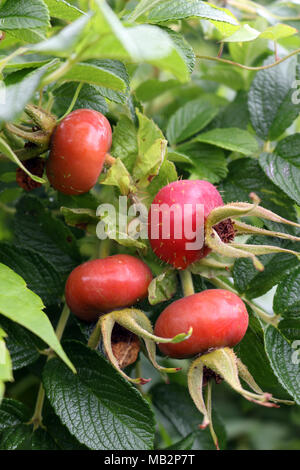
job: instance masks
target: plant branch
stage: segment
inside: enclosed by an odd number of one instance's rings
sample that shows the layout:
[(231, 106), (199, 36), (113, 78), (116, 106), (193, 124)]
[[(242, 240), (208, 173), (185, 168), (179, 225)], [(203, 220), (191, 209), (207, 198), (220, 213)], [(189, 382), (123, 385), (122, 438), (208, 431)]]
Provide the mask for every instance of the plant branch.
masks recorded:
[(195, 293), (193, 283), (192, 275), (190, 271), (188, 270), (182, 270), (184, 271), (179, 271), (179, 274), (183, 291), (184, 296), (189, 296), (194, 294)]
[(276, 66), (292, 57), (292, 56), (296, 55), (300, 52), (300, 48), (293, 51), (289, 54), (282, 58), (277, 60), (270, 64), (265, 65), (256, 67), (249, 66), (242, 64), (226, 59), (224, 59), (220, 57), (210, 56), (201, 55), (197, 55), (195, 56), (199, 59), (208, 60), (227, 64), (244, 69), (245, 70), (253, 71), (257, 71), (269, 69)]

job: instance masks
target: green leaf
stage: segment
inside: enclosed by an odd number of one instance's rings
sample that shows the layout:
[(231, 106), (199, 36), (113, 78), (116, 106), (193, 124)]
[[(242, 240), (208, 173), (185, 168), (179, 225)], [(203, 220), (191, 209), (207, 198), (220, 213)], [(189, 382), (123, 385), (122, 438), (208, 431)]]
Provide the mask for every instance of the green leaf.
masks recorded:
[(79, 443), (77, 439), (72, 435), (70, 433), (66, 427), (61, 422), (59, 418), (54, 411), (50, 406), (47, 399), (46, 404), (43, 409), (43, 422), (46, 427), (48, 433), (52, 438), (55, 442), (58, 447), (62, 450), (88, 450), (87, 447)]
[(300, 268), (299, 266), (283, 278), (279, 284), (277, 288), (276, 293), (274, 297), (273, 304), (274, 312), (288, 319), (296, 318), (300, 319)]
[(152, 25), (142, 25), (125, 28), (118, 18), (106, 3), (100, 0), (96, 0), (97, 13), (93, 21), (93, 31), (97, 33), (102, 30), (102, 36), (100, 36), (98, 41), (85, 51), (85, 58), (94, 58), (99, 57), (114, 58), (122, 60), (129, 60), (135, 62), (146, 62), (173, 73), (180, 81), (184, 82), (189, 79), (189, 71), (181, 50), (179, 53), (179, 45), (174, 43), (168, 33), (160, 28)]
[(0, 8), (0, 29), (6, 31), (6, 30), (25, 29), (33, 29), (37, 28), (46, 29), (49, 25), (49, 15), (48, 10), (45, 4), (42, 0), (30, 0), (30, 2), (23, 0), (6, 0)]
[(46, 364), (43, 375), (43, 382), (48, 399), (62, 422), (76, 438), (80, 442), (95, 450), (142, 450), (151, 449), (153, 445), (154, 431), (153, 416), (148, 404), (134, 387), (124, 380), (112, 366), (99, 354), (80, 343), (73, 341), (65, 344), (66, 351), (77, 368), (77, 375), (72, 374), (58, 359), (52, 359)]
[(15, 221), (15, 235), (17, 243), (27, 248), (31, 249), (45, 257), (55, 268), (60, 274), (65, 275), (69, 273), (74, 267), (80, 263), (81, 257), (77, 246), (75, 237), (67, 226), (60, 220), (56, 218), (46, 209), (38, 198), (26, 195), (17, 203), (17, 211)]
[[(274, 140), (279, 137), (291, 125), (298, 115), (300, 108), (299, 104), (294, 104), (292, 100), (292, 95), (294, 91), (292, 88), (292, 84), (295, 79), (295, 61), (292, 59), (270, 69), (258, 71), (253, 81), (250, 89), (248, 103), (250, 114), (252, 124), (258, 136), (266, 140)], [(264, 63), (264, 65), (270, 64), (273, 59), (267, 59)]]
[(0, 404), (3, 398), (5, 382), (9, 381), (12, 382), (13, 380), (12, 367), (12, 363), (10, 355), (5, 342), (6, 334), (2, 328), (0, 328)]
[(14, 370), (20, 369), (35, 362), (40, 356), (39, 350), (45, 349), (45, 344), (36, 336), (29, 331), (18, 324), (1, 315), (0, 318), (0, 324), (7, 334), (6, 342), (12, 361)]
[[(214, 184), (225, 178), (228, 172), (227, 165), (227, 159), (226, 159), (223, 151), (219, 148), (210, 145), (194, 142), (196, 143), (188, 143), (181, 145), (177, 150), (181, 152), (192, 162), (193, 166), (190, 170), (190, 179), (201, 179), (206, 180)], [(172, 152), (170, 159), (172, 159)]]
[(5, 103), (0, 106), (0, 123), (12, 121), (21, 114), (25, 106), (30, 100), (38, 87), (42, 79), (49, 70), (57, 64), (57, 60), (53, 60), (47, 64), (26, 75), (25, 77), (15, 83), (6, 86), (5, 91)]
[(253, 135), (246, 131), (242, 129), (236, 128), (224, 128), (222, 129), (214, 129), (205, 133), (201, 134), (194, 139), (194, 141), (207, 143), (212, 145), (236, 152), (246, 155), (251, 155), (257, 153), (258, 149), (258, 145), (257, 141)]
[(5, 265), (0, 264), (0, 313), (12, 320), (23, 326), (35, 334), (48, 344), (69, 367), (74, 371), (73, 366), (63, 350), (55, 334), (51, 324), (48, 318), (43, 311), (44, 306), (40, 298), (26, 287), (25, 281), (18, 275)]
[(192, 73), (194, 69), (196, 58), (195, 53), (191, 45), (188, 43), (183, 35), (169, 28), (161, 26), (162, 30), (166, 32), (168, 34), (176, 48), (179, 54), (181, 55), (185, 62), (187, 66), (190, 73)]
[(177, 276), (175, 271), (171, 269), (167, 269), (169, 270), (165, 271), (152, 280), (148, 288), (148, 300), (151, 305), (155, 305), (158, 303), (171, 299), (176, 292), (178, 286), (177, 281)]
[[(108, 107), (105, 99), (101, 96), (101, 92), (102, 88), (94, 85), (84, 84), (81, 89), (75, 104), (72, 110), (81, 109), (92, 109), (96, 111), (100, 112), (105, 115), (108, 111)], [(55, 89), (53, 93), (55, 100), (53, 108), (53, 112), (59, 117), (63, 116), (68, 110), (78, 86), (78, 83), (74, 82), (68, 82)]]
[[(240, 201), (250, 201), (249, 193), (254, 192), (261, 200), (261, 205), (270, 210), (285, 218), (289, 213), (289, 220), (296, 220), (296, 216), (292, 201), (266, 177), (256, 160), (248, 158), (243, 158), (231, 162), (228, 167), (229, 173), (227, 179), (220, 184), (219, 190), (223, 191), (222, 196), (225, 202)], [(286, 231), (285, 225), (279, 224), (274, 224), (273, 222), (263, 221), (268, 228), (279, 231)]]
[(260, 157), (259, 161), (260, 165), (270, 180), (299, 205), (300, 203), (300, 154), (299, 150), (300, 134), (296, 133), (280, 141), (273, 154), (267, 153), (263, 153)]
[(31, 51), (44, 54), (49, 54), (55, 55), (61, 57), (69, 57), (70, 53), (83, 36), (85, 35), (88, 28), (88, 25), (91, 18), (91, 14), (82, 16), (72, 23), (61, 30), (58, 34), (53, 36), (46, 40), (41, 42), (36, 45), (30, 47)]
[(171, 117), (168, 124), (166, 134), (169, 141), (172, 145), (185, 140), (202, 130), (207, 125), (208, 125), (217, 114), (219, 110), (218, 106), (213, 106), (210, 102), (200, 98), (201, 99), (194, 100), (187, 103), (176, 111)]
[(205, 2), (198, 0), (169, 0), (155, 6), (150, 12), (148, 18), (150, 22), (160, 23), (165, 21), (182, 19), (192, 17), (199, 17), (205, 19), (224, 22), (229, 24), (238, 25), (237, 21), (223, 9), (218, 8)]
[(222, 42), (237, 42), (239, 43), (243, 42), (252, 41), (259, 37), (260, 33), (260, 32), (253, 28), (248, 24), (243, 24), (240, 29), (236, 31), (231, 35), (222, 40), (224, 41)]
[(72, 226), (76, 226), (82, 224), (96, 224), (99, 222), (99, 218), (96, 215), (96, 211), (95, 211), (91, 209), (79, 208), (75, 208), (61, 207), (60, 210), (64, 217), (67, 224)]
[(244, 77), (239, 69), (234, 68), (230, 65), (225, 65), (219, 64), (213, 67), (201, 64), (202, 78), (204, 80), (216, 82), (226, 86), (234, 90), (241, 90), (246, 88), (245, 80)]
[(295, 359), (295, 351), (287, 339), (283, 336), (279, 330), (270, 325), (265, 329), (265, 348), (275, 374), (282, 385), (299, 405), (300, 403), (300, 384), (299, 380), (300, 368), (300, 361)]
[(33, 174), (26, 168), (13, 151), (5, 140), (0, 137), (0, 151), (8, 158), (15, 163), (32, 179), (37, 182), (42, 184), (46, 182), (44, 179), (37, 176)]
[(247, 367), (250, 373), (261, 388), (261, 389), (273, 394), (277, 398), (288, 399), (288, 396), (286, 392), (281, 386), (271, 367), (270, 362), (266, 354), (264, 343), (264, 332), (258, 319), (251, 313), (249, 316), (249, 325), (246, 334), (243, 339), (235, 348), (237, 355)]
[(141, 0), (137, 5), (136, 7), (130, 15), (129, 20), (133, 21), (137, 20), (140, 16), (145, 14), (146, 13), (156, 5), (162, 2), (162, 0)]
[(60, 275), (49, 261), (38, 253), (30, 249), (12, 244), (0, 242), (0, 262), (8, 266), (24, 279), (29, 289), (32, 290), (41, 297), (45, 305), (52, 305), (60, 301), (63, 291), (63, 282)]
[(142, 191), (143, 203), (149, 208), (154, 198), (160, 189), (168, 184), (173, 181), (176, 181), (178, 178), (177, 172), (174, 163), (166, 159), (162, 164), (159, 171), (158, 175), (154, 177), (147, 188), (146, 195)]
[(279, 329), (285, 337), (289, 340), (293, 342), (296, 341), (296, 343), (292, 344), (293, 349), (299, 350), (298, 346), (300, 345), (298, 342), (300, 337), (300, 321), (297, 319), (284, 319), (279, 322), (278, 327)]
[(160, 95), (171, 90), (172, 89), (177, 87), (181, 84), (179, 81), (172, 79), (163, 81), (156, 79), (149, 79), (142, 82), (135, 91), (136, 96), (140, 101), (145, 102), (151, 101)]
[[(150, 391), (154, 405), (160, 412), (174, 427), (181, 437), (185, 437), (192, 432), (199, 430), (199, 424), (201, 424), (202, 416), (196, 408), (188, 392), (187, 388), (177, 384), (172, 383), (168, 384), (159, 384), (154, 386)], [(209, 430), (205, 429), (198, 433), (194, 443), (193, 450), (211, 450), (215, 449)], [(224, 427), (220, 424), (218, 419), (214, 419), (214, 427), (219, 439), (219, 444), (222, 449), (225, 445)]]
[(196, 432), (192, 432), (194, 433), (191, 433), (187, 436), (179, 441), (173, 444), (165, 449), (163, 450), (191, 450), (193, 447), (194, 442), (196, 438), (197, 433)]
[(70, 22), (75, 20), (83, 14), (83, 12), (78, 8), (68, 2), (64, 0), (44, 0), (44, 1), (48, 7), (49, 12), (51, 16), (57, 18), (65, 20), (70, 21)]
[(76, 63), (64, 76), (64, 80), (79, 81), (109, 88), (119, 91), (126, 91), (129, 84), (129, 78), (125, 67), (123, 63), (115, 60), (88, 60), (90, 61)]
[(118, 187), (122, 195), (127, 195), (131, 192), (135, 192), (136, 188), (130, 174), (121, 159), (117, 158), (116, 160), (105, 175), (103, 173), (100, 177), (100, 183), (104, 185), (113, 186)]
[(125, 115), (121, 115), (119, 120), (113, 131), (113, 135), (111, 153), (113, 155), (117, 158), (120, 158), (130, 173), (132, 172), (138, 152), (137, 135), (137, 131), (131, 119)]
[(133, 177), (137, 184), (140, 188), (148, 186), (152, 179), (157, 175), (166, 155), (167, 143), (161, 131), (155, 123), (144, 115), (139, 112), (137, 112), (139, 123), (139, 127), (137, 135), (138, 147), (138, 153), (133, 170)]
[[(285, 273), (289, 272), (299, 264), (297, 257), (290, 254), (281, 253), (279, 254), (270, 254), (258, 257), (264, 266), (264, 271), (260, 272), (253, 265), (249, 259), (243, 258), (235, 261), (233, 273), (236, 289), (241, 293), (246, 294), (248, 298), (254, 298), (262, 296), (281, 280)], [(283, 247), (281, 248), (297, 249), (293, 243), (277, 239), (262, 237), (253, 237), (247, 241), (252, 245), (264, 244)]]
[(269, 27), (263, 31), (260, 35), (261, 39), (262, 38), (273, 40), (277, 40), (291, 36), (297, 34), (298, 30), (290, 25), (278, 23), (278, 24)]
[(28, 421), (30, 418), (30, 412), (24, 404), (18, 401), (11, 399), (5, 398), (2, 402), (0, 408), (0, 432), (9, 427), (15, 426), (24, 422)]
[(2, 434), (0, 444), (0, 449), (5, 450), (59, 450), (58, 446), (47, 432), (47, 431), (40, 428), (33, 432), (32, 427), (28, 425), (24, 424), (21, 424), (5, 429)]

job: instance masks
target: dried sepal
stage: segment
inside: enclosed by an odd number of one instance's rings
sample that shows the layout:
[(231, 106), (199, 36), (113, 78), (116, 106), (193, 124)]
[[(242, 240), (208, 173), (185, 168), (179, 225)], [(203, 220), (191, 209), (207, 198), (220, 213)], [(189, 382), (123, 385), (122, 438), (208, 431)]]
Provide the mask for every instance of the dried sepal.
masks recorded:
[(186, 333), (181, 333), (172, 338), (163, 338), (156, 336), (152, 333), (152, 326), (150, 321), (146, 315), (140, 310), (132, 308), (133, 309), (124, 309), (119, 311), (115, 311), (111, 312), (111, 314), (117, 322), (125, 328), (144, 339), (148, 339), (153, 341), (156, 343), (178, 343), (189, 338), (192, 333), (192, 328)]
[(53, 131), (56, 126), (57, 121), (55, 116), (43, 109), (31, 104), (27, 104), (25, 108), (25, 112), (40, 129), (45, 132), (51, 135)]
[(118, 361), (113, 352), (112, 345), (112, 332), (115, 324), (115, 320), (114, 316), (109, 313), (100, 317), (99, 322), (100, 320), (102, 338), (105, 351), (110, 362), (115, 368), (124, 378), (132, 383), (143, 385), (149, 381), (149, 379), (145, 379), (140, 377), (134, 379), (130, 377), (122, 370)]
[(210, 421), (210, 417), (203, 397), (203, 379), (204, 365), (200, 357), (193, 361), (189, 369), (188, 374), (188, 384), (189, 392), (197, 408), (203, 415), (203, 421), (199, 428), (204, 429), (209, 425)]
[[(236, 391), (248, 400), (267, 407), (278, 407), (275, 403), (277, 400), (273, 398), (271, 394), (262, 392), (261, 389), (258, 393), (258, 387), (256, 393), (249, 392), (248, 390), (243, 389), (239, 379), (239, 374), (241, 370), (245, 378), (245, 369), (241, 369), (241, 363), (238, 364), (237, 358), (234, 352), (229, 348), (220, 348), (200, 357), (202, 363), (219, 375)], [(249, 383), (256, 384), (253, 378), (250, 379), (250, 374), (248, 371), (247, 379)]]
[(257, 256), (264, 254), (275, 253), (290, 253), (299, 257), (299, 253), (279, 247), (263, 245), (253, 245), (241, 244), (232, 242), (227, 244), (224, 243), (217, 232), (215, 226), (221, 222), (229, 218), (233, 219), (234, 228), (237, 234), (265, 235), (295, 241), (300, 241), (300, 238), (286, 233), (276, 232), (252, 226), (235, 220), (236, 218), (248, 216), (255, 216), (275, 222), (293, 226), (300, 227), (298, 223), (285, 219), (269, 210), (259, 206), (260, 199), (252, 193), (253, 204), (241, 202), (232, 203), (213, 209), (206, 220), (205, 233), (205, 237), (206, 245), (215, 252), (224, 256), (234, 258), (242, 258), (246, 257), (251, 258), (255, 268), (262, 271), (264, 267)]
[[(159, 365), (156, 360), (156, 343), (176, 343), (189, 338), (193, 332), (191, 328), (188, 333), (184, 333), (177, 335), (173, 338), (161, 338), (153, 334), (153, 329), (150, 321), (146, 315), (140, 310), (127, 308), (119, 311), (113, 311), (105, 315), (101, 316), (98, 322), (100, 325), (104, 348), (108, 358), (114, 367), (119, 371), (122, 376), (131, 382), (141, 385), (147, 383), (150, 379), (139, 378), (133, 379), (125, 374), (121, 369), (120, 364), (114, 353), (114, 347), (112, 343), (112, 335), (115, 324), (119, 325), (135, 335), (143, 339), (145, 343), (147, 354), (154, 367), (161, 373), (172, 373), (177, 372), (181, 368), (167, 368)], [(95, 336), (97, 343), (99, 338)]]

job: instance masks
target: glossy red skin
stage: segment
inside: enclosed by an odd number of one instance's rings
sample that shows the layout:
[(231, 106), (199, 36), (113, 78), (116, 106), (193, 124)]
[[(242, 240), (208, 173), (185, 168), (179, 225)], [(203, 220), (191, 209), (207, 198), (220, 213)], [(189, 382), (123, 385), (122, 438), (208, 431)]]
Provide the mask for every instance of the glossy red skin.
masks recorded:
[(56, 129), (52, 137), (50, 152), (46, 168), (48, 178), (52, 186), (57, 190), (65, 194), (76, 195), (88, 192), (96, 183), (101, 172), (106, 154), (110, 150), (112, 139), (112, 132), (111, 127), (106, 117), (97, 111), (86, 109), (80, 109), (70, 113), (67, 117), (63, 119)]
[(193, 332), (190, 338), (180, 343), (174, 344), (159, 344), (159, 349), (168, 356), (175, 358), (185, 358), (194, 356), (207, 351), (212, 348), (232, 347), (239, 343), (245, 335), (248, 325), (248, 314), (244, 302), (236, 295), (226, 290), (218, 289), (211, 289), (186, 297), (174, 302), (170, 305), (162, 312), (157, 321), (155, 327), (155, 334), (160, 337), (169, 338), (173, 337), (179, 333), (188, 332), (189, 328), (193, 326)]
[(89, 261), (75, 268), (71, 273), (67, 281), (65, 291), (66, 301), (71, 311), (82, 320), (91, 321), (97, 320), (100, 315), (116, 309), (127, 307), (134, 305), (137, 301), (146, 297), (148, 293), (148, 287), (152, 279), (152, 274), (148, 266), (142, 261), (132, 256), (124, 254), (120, 254), (101, 259)]
[[(174, 239), (174, 214), (171, 212), (170, 239), (162, 239), (162, 227), (159, 227), (159, 239), (152, 239), (150, 228), (150, 224), (152, 215), (152, 204), (167, 204), (169, 207), (175, 204), (179, 204), (182, 208), (185, 204), (192, 204), (193, 208), (192, 215), (190, 216), (192, 225), (194, 232), (196, 229), (196, 204), (202, 204), (204, 209), (204, 223), (211, 210), (224, 204), (219, 192), (211, 183), (201, 180), (179, 180), (168, 185), (161, 189), (153, 200), (148, 216), (149, 238), (151, 246), (156, 255), (162, 260), (178, 269), (184, 269), (192, 263), (208, 255), (211, 250), (205, 246), (199, 250), (186, 250), (186, 243), (190, 243), (194, 240), (187, 240), (183, 235), (182, 239)], [(182, 232), (184, 235), (184, 225), (189, 221), (185, 218), (182, 224)], [(161, 215), (160, 220), (163, 220)]]

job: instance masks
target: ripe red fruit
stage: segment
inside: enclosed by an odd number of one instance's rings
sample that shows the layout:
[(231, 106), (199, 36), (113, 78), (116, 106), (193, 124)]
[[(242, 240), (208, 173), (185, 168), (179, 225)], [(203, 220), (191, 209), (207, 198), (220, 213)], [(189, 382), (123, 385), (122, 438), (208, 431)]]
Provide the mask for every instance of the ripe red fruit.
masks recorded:
[[(202, 226), (210, 212), (215, 208), (223, 205), (223, 201), (219, 192), (211, 183), (201, 180), (179, 180), (168, 185), (161, 189), (153, 200), (148, 216), (149, 238), (152, 249), (159, 258), (178, 269), (184, 269), (192, 263), (206, 256), (211, 250), (204, 245), (199, 249), (187, 249), (187, 244), (196, 240), (196, 234), (193, 239), (188, 239), (185, 235), (189, 227), (195, 232), (199, 227), (196, 226), (197, 216), (196, 211), (198, 205), (203, 207), (203, 217), (201, 221)], [(180, 239), (176, 236), (175, 223), (178, 229), (178, 216), (176, 212), (177, 209), (181, 210), (183, 215), (181, 222), (182, 236)], [(168, 213), (170, 213), (170, 221), (168, 233), (169, 239), (163, 235), (163, 231), (166, 227), (166, 221), (168, 217)], [(155, 211), (159, 210), (159, 224), (155, 220)], [(158, 238), (155, 239), (154, 232), (156, 226), (158, 230)], [(175, 213), (168, 210), (172, 205), (175, 209)]]
[(52, 137), (50, 152), (46, 167), (48, 179), (53, 187), (60, 192), (71, 195), (76, 195), (88, 192), (96, 183), (101, 172), (106, 154), (110, 148), (112, 140), (112, 132), (111, 127), (106, 117), (97, 111), (86, 109), (78, 109), (63, 119), (56, 129)]
[(152, 279), (152, 275), (148, 266), (142, 261), (132, 256), (124, 254), (120, 254), (101, 259), (89, 261), (75, 268), (70, 274), (66, 284), (65, 294), (67, 303), (71, 311), (78, 317), (87, 321), (96, 321), (101, 314), (117, 309), (127, 307), (134, 305), (137, 301), (146, 297), (148, 292), (148, 287)]
[(237, 295), (226, 290), (218, 289), (212, 289), (185, 297), (172, 303), (162, 312), (157, 321), (155, 327), (155, 335), (166, 338), (174, 336), (181, 332), (187, 332), (192, 326), (193, 332), (190, 338), (180, 343), (174, 344), (170, 343), (164, 344), (159, 344), (160, 350), (165, 354), (171, 357), (178, 358), (184, 358), (193, 356), (207, 351), (213, 348), (233, 347), (241, 341), (245, 334), (248, 326), (248, 314), (244, 303)]

